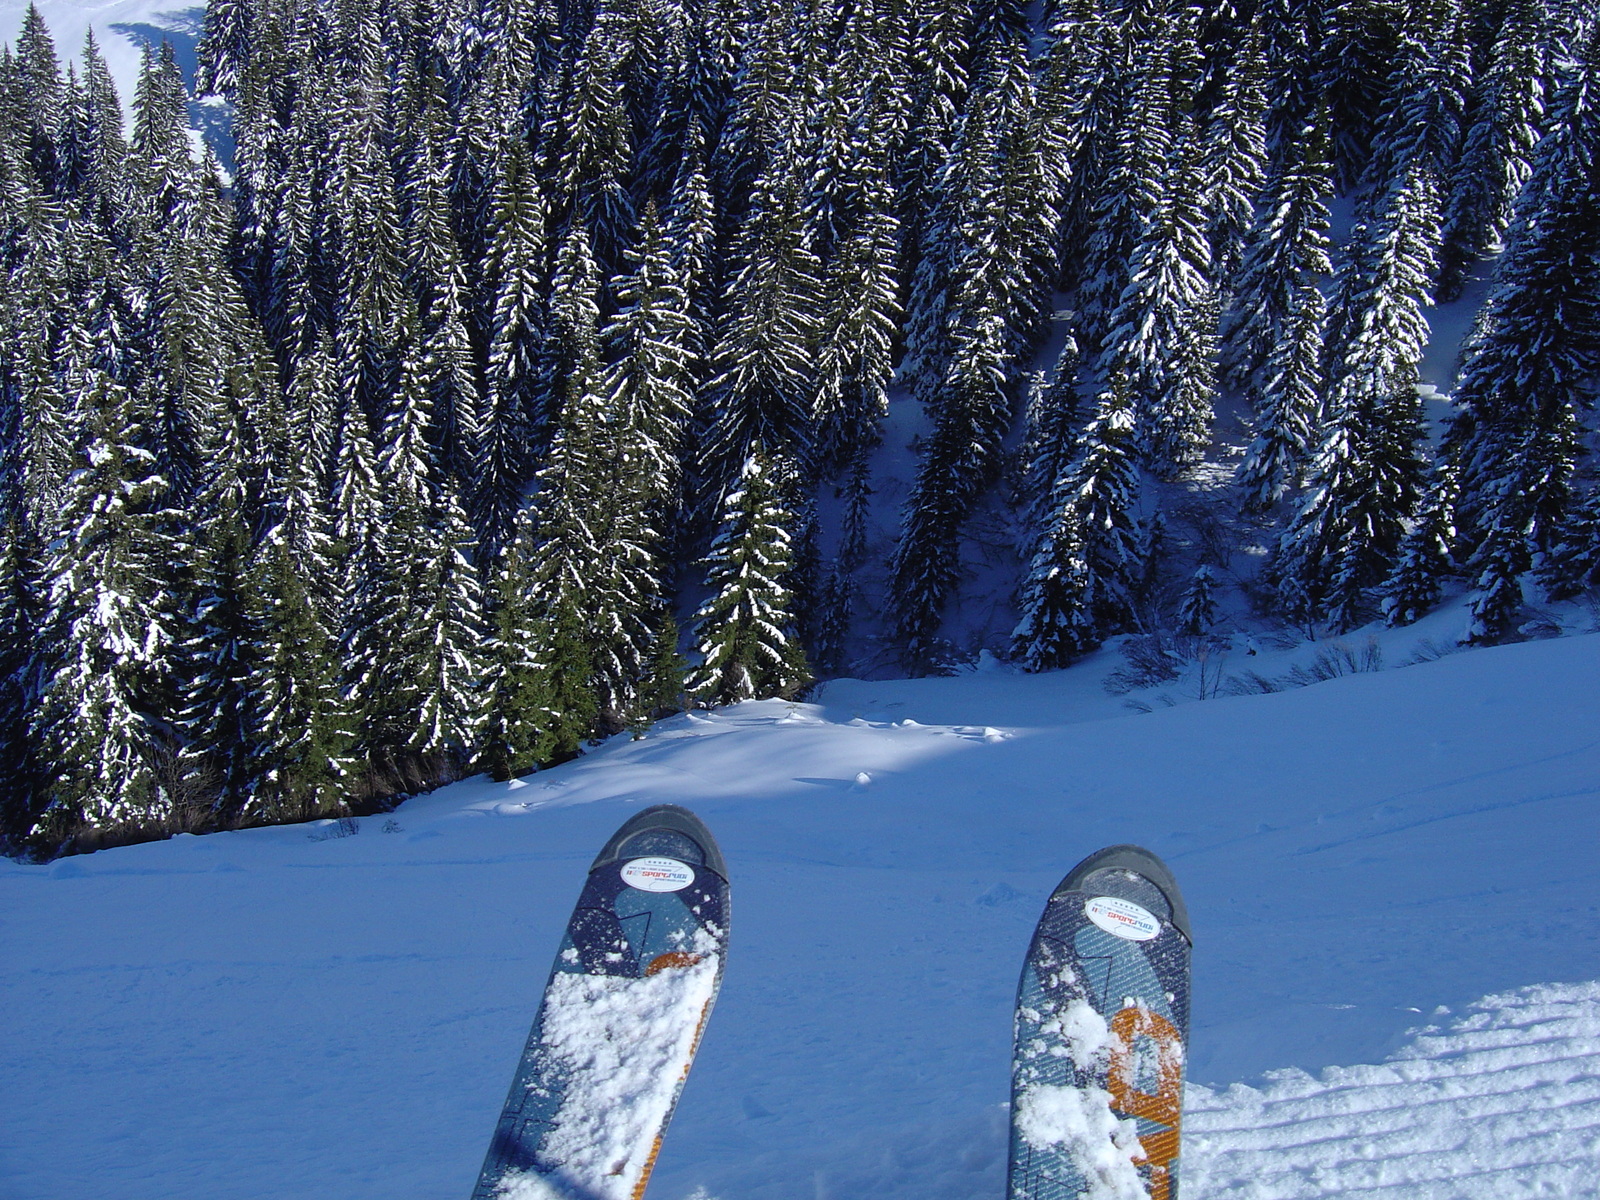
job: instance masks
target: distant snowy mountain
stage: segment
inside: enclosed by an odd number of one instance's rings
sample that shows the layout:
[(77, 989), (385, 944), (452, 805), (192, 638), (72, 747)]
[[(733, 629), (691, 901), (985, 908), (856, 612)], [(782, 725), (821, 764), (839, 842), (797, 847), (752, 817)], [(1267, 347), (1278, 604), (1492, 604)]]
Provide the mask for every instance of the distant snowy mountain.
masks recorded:
[[(1010, 1011), (1020, 959), (1045, 896), (1074, 861), (1102, 844), (1137, 840), (1166, 857), (1184, 885), (1197, 934), (1184, 1194), (1209, 1200), (1254, 1198), (1600, 1196), (1593, 1173), (1600, 1079), (1600, 881), (1592, 852), (1600, 833), (1600, 635), (1467, 652), (1398, 669), (1358, 669), (1430, 658), (1459, 610), (1414, 630), (1378, 632), (1341, 678), (1271, 694), (1217, 699), (1194, 678), (1137, 694), (1156, 711), (1132, 716), (1100, 687), (1114, 652), (1069, 671), (1022, 676), (998, 667), (943, 679), (829, 683), (813, 704), (766, 701), (677, 717), (571, 763), (502, 785), (473, 779), (407, 803), (392, 816), (173, 839), (35, 866), (0, 863), (0, 1097), (0, 1193), (13, 1200), (81, 1195), (218, 1200), (465, 1196), (474, 1177), (559, 937), (590, 857), (627, 812), (653, 802), (685, 803), (707, 818), (728, 856), (734, 885), (733, 950), (722, 996), (650, 1190), (654, 1200), (998, 1200), (1003, 1190)], [(1280, 681), (1329, 675), (1326, 643), (1229, 660)]]

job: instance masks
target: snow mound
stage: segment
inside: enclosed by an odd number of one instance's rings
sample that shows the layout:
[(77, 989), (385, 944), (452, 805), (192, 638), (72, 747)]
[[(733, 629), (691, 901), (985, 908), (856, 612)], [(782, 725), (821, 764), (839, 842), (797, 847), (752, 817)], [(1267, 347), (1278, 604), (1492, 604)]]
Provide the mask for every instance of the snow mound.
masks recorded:
[(1487, 997), (1445, 1028), (1429, 1027), (1383, 1065), (1327, 1068), (1317, 1078), (1301, 1071), (1276, 1072), (1261, 1088), (1236, 1084), (1218, 1092), (1193, 1086), (1186, 1097), (1184, 1191), (1213, 1200), (1296, 1200), (1307, 1197), (1406, 1197), (1418, 1200), (1506, 1200), (1531, 1196), (1600, 1197), (1595, 1165), (1600, 1158), (1600, 983), (1538, 986)]

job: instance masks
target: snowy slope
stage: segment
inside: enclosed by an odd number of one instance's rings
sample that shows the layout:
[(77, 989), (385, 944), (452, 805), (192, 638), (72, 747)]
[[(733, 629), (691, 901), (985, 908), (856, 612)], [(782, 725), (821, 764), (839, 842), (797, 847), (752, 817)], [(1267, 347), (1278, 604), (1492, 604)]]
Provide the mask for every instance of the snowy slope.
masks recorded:
[(1066, 673), (830, 684), (813, 705), (766, 702), (666, 721), (642, 741), (616, 740), (580, 761), (505, 786), (470, 780), (363, 823), (354, 837), (331, 825), (266, 829), (119, 849), (39, 868), (0, 864), (0, 1196), (28, 1200), (69, 1196), (417, 1200), (468, 1193), (567, 915), (593, 853), (627, 814), (647, 802), (685, 802), (710, 822), (734, 871), (733, 948), (719, 1005), (650, 1190), (655, 1200), (996, 1200), (1002, 1193), (1011, 993), (1030, 930), (1052, 885), (1082, 855), (1110, 841), (1141, 841), (1168, 859), (1185, 887), (1196, 930), (1192, 1112), (1185, 1161), (1193, 1197), (1600, 1195), (1592, 1170), (1600, 1049), (1600, 863), (1600, 635), (1483, 650), (1269, 695), (1207, 700), (1131, 716), (1098, 685), (1114, 654)]
[[(170, 41), (187, 76), (192, 78), (194, 50), (200, 34), (205, 4), (188, 4), (181, 0), (31, 0), (44, 18), (64, 66), (79, 59), (86, 33), (92, 28), (114, 78), (125, 106), (131, 104), (144, 46), (158, 47), (163, 40)], [(0, 0), (0, 42), (14, 46), (30, 0)]]

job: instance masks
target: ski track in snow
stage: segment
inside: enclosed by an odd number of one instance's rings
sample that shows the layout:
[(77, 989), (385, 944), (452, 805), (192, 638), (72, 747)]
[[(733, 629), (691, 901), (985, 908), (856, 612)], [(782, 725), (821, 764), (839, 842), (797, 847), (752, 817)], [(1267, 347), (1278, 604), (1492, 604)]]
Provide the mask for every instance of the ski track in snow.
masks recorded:
[(1303, 1072), (1283, 1071), (1258, 1088), (1238, 1084), (1219, 1092), (1191, 1086), (1186, 1097), (1185, 1193), (1210, 1200), (1295, 1200), (1336, 1196), (1405, 1197), (1423, 1200), (1597, 1195), (1596, 1166), (1600, 1161), (1600, 984), (1538, 986), (1484, 998), (1465, 1016), (1427, 1031), (1383, 1065), (1329, 1068), (1315, 1078)]
[[(1061, 673), (829, 684), (811, 705), (771, 701), (675, 718), (558, 768), (506, 784), (470, 779), (343, 832), (333, 823), (181, 838), (37, 866), (0, 863), (0, 1198), (113, 1195), (123, 1200), (430, 1200), (469, 1192), (587, 863), (627, 812), (648, 803), (683, 802), (704, 815), (730, 859), (736, 920), (721, 997), (650, 1187), (651, 1200), (995, 1200), (1004, 1194), (1009, 1043), (1017, 969), (1043, 902), (1066, 869), (1099, 845), (1137, 840), (1169, 860), (1183, 885), (1197, 934), (1183, 1178), (1187, 1200), (1416, 1196), (1428, 1200), (1600, 1195), (1600, 983), (1599, 911), (1600, 635), (1485, 650), (1282, 693), (1207, 701), (1130, 717), (1099, 686), (1114, 653)], [(1455, 611), (1430, 628), (1389, 633), (1388, 660), (1461, 620)]]

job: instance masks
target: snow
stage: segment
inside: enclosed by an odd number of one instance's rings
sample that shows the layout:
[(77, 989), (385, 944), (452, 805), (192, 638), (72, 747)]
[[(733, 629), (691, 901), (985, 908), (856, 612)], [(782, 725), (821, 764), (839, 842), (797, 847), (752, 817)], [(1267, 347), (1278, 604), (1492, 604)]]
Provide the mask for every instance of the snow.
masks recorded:
[(1016, 1124), (1020, 1136), (1034, 1147), (1062, 1146), (1085, 1168), (1088, 1191), (1080, 1200), (1148, 1200), (1134, 1161), (1142, 1157), (1135, 1120), (1119, 1120), (1111, 1113), (1111, 1095), (1102, 1088), (1033, 1084), (1019, 1096)]
[[(0, 866), (0, 1197), (39, 1200), (81, 1194), (219, 1200), (464, 1196), (471, 1189), (570, 910), (595, 850), (628, 814), (649, 803), (685, 803), (706, 819), (729, 858), (737, 919), (719, 1000), (649, 1188), (652, 1200), (993, 1200), (1004, 1193), (1012, 1004), (1022, 956), (1045, 899), (1067, 869), (1096, 847), (1133, 840), (1165, 857), (1184, 888), (1197, 939), (1182, 1189), (1189, 1197), (1595, 1197), (1600, 1067), (1600, 865), (1600, 636), (1582, 635), (1451, 655), (1405, 667), (1413, 648), (1459, 629), (1459, 606), (1413, 631), (1373, 631), (1387, 665), (1275, 693), (1229, 697), (1180, 679), (1141, 694), (1155, 711), (1135, 715), (1100, 685), (1121, 659), (1111, 650), (1069, 671), (1027, 677), (996, 668), (928, 681), (835, 681), (809, 703), (761, 702), (675, 718), (558, 768), (503, 785), (472, 779), (359, 823), (261, 829), (110, 850), (45, 866)], [(1282, 678), (1324, 646), (1236, 653), (1226, 668)]]
[[(570, 1194), (580, 1200), (629, 1200), (649, 1162), (629, 1160), (635, 1146), (649, 1146), (671, 1107), (716, 991), (719, 959), (710, 936), (691, 949), (696, 961), (638, 979), (568, 973), (554, 975), (546, 998), (541, 1043), (556, 1062), (571, 1072), (569, 1086), (552, 1130), (541, 1145), (541, 1154), (555, 1169), (543, 1177), (532, 1173), (501, 1182), (505, 1196), (522, 1200), (562, 1200)], [(599, 1179), (599, 1188), (580, 1185)], [(576, 1186), (562, 1188), (568, 1178)]]
[(1469, 1014), (1419, 1035), (1383, 1065), (1327, 1069), (1318, 1079), (1299, 1071), (1280, 1072), (1259, 1089), (1237, 1084), (1221, 1093), (1192, 1087), (1186, 1117), (1193, 1173), (1183, 1186), (1213, 1200), (1287, 1200), (1338, 1195), (1445, 1200), (1464, 1195), (1491, 1195), (1507, 1200), (1537, 1196), (1595, 1195), (1594, 1166), (1600, 1151), (1600, 984), (1534, 986), (1481, 1000)]
[[(172, 0), (32, 0), (45, 21), (63, 65), (79, 62), (86, 34), (92, 27), (124, 105), (130, 111), (145, 46), (157, 48), (163, 40), (170, 41), (187, 78), (192, 79), (194, 51), (200, 35), (205, 5)], [(14, 46), (30, 0), (0, 0), (0, 42)]]

